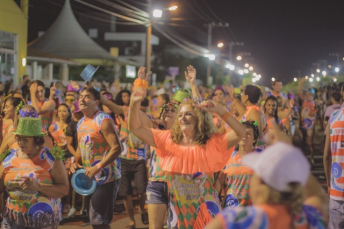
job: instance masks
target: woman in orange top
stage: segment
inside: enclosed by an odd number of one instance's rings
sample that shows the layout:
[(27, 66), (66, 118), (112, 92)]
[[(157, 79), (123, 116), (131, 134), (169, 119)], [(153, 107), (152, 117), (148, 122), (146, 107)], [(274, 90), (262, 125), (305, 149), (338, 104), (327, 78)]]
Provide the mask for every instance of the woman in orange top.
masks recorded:
[(17, 150), (12, 149), (6, 154), (3, 162), (0, 167), (0, 193), (6, 191), (8, 194), (6, 205), (3, 217), (2, 228), (49, 228), (53, 229), (57, 228), (61, 219), (60, 198), (68, 193), (68, 179), (61, 160), (63, 155), (58, 151), (51, 151), (43, 146), (45, 134), (41, 132), (41, 121), (36, 118), (21, 117), (19, 121), (17, 129), (14, 133), (19, 146)]
[[(214, 187), (214, 172), (220, 171), (228, 160), (235, 146), (245, 134), (245, 128), (236, 120), (220, 105), (212, 100), (204, 101), (200, 104), (198, 104), (192, 100), (184, 101), (179, 107), (177, 118), (171, 130), (160, 130), (150, 129), (142, 126), (138, 114), (140, 101), (144, 99), (146, 92), (141, 88), (136, 88), (131, 99), (129, 118), (129, 127), (132, 133), (144, 142), (156, 148), (156, 154), (160, 157), (160, 161), (162, 168), (166, 173), (166, 180), (168, 184), (169, 191), (168, 228), (190, 228), (201, 229), (219, 212), (220, 206), (218, 195)], [(216, 129), (212, 119), (211, 113), (217, 113), (226, 123), (232, 127), (233, 131), (223, 134), (216, 133)]]

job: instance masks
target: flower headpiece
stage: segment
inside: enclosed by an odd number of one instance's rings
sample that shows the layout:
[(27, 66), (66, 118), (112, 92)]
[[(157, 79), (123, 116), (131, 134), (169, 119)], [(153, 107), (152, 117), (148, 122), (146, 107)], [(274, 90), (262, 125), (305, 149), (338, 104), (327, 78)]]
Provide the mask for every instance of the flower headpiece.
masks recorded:
[(147, 89), (148, 87), (148, 81), (144, 79), (136, 78), (133, 84), (133, 90), (135, 90), (135, 88), (142, 88)]
[[(258, 123), (256, 122), (258, 121), (253, 121), (255, 122), (251, 121), (252, 125), (253, 124), (256, 128)], [(245, 121), (241, 120), (240, 123), (243, 123)]]

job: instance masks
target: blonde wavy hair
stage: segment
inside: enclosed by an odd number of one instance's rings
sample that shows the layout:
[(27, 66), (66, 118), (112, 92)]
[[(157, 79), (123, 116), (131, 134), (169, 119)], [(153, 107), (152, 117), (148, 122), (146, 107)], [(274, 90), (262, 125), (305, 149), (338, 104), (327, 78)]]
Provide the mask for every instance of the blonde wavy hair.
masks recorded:
[(300, 183), (296, 182), (292, 182), (288, 184), (289, 191), (291, 192), (281, 192), (274, 189), (265, 184), (262, 184), (264, 189), (262, 193), (265, 193), (266, 203), (269, 204), (274, 205), (279, 204), (287, 206), (288, 211), (291, 215), (291, 228), (294, 229), (296, 228), (293, 221), (293, 216), (301, 213), (302, 212), (302, 208), (304, 201), (304, 195), (303, 188)]
[(180, 125), (178, 119), (180, 113), (181, 107), (188, 105), (191, 106), (194, 112), (197, 119), (197, 122), (195, 130), (196, 132), (194, 142), (197, 145), (205, 145), (212, 135), (213, 134), (217, 132), (217, 129), (213, 121), (212, 115), (208, 112), (206, 112), (202, 110), (197, 107), (197, 103), (192, 100), (187, 100), (180, 104), (178, 110), (177, 117), (170, 131), (171, 131), (172, 139), (174, 143), (179, 144), (182, 142), (183, 137), (183, 133), (180, 127)]

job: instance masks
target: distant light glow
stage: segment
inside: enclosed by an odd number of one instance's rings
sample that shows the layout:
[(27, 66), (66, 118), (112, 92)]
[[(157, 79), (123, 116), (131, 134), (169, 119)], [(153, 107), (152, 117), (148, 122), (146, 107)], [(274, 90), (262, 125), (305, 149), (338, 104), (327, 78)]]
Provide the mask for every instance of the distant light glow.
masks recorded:
[(337, 82), (337, 78), (334, 78), (333, 81), (336, 82)]
[(26, 58), (22, 58), (22, 66), (25, 67), (26, 65)]
[(238, 73), (241, 75), (245, 74), (244, 73), (244, 71), (242, 70), (238, 70)]
[(210, 54), (209, 57), (210, 60), (215, 60), (216, 56), (214, 54)]
[(316, 75), (312, 74), (311, 73), (311, 77), (314, 77)]
[(274, 83), (275, 79), (273, 76), (271, 79)]
[(328, 65), (328, 68), (332, 68), (332, 66), (330, 65)]
[(244, 71), (245, 74), (248, 74), (249, 72), (248, 68), (247, 70), (246, 68)]
[(210, 54), (206, 53), (205, 55), (204, 53), (204, 57), (209, 58)]
[(336, 74), (337, 73), (341, 70), (337, 67), (335, 69)]
[(248, 68), (249, 66), (249, 64), (247, 62), (244, 66), (246, 67), (244, 68)]
[(162, 10), (155, 9), (153, 12), (153, 17), (158, 18), (160, 18), (162, 15)]
[(179, 7), (177, 6), (173, 6), (168, 8), (170, 9), (168, 10), (173, 11), (175, 10)]
[(238, 61), (242, 60), (242, 57), (241, 56), (237, 56), (236, 58)]
[(312, 82), (313, 82), (313, 78), (309, 78), (309, 81)]
[(257, 73), (255, 72), (254, 71), (253, 76), (257, 76)]
[(322, 71), (322, 75), (325, 76), (327, 75), (327, 72), (326, 71)]
[(297, 78), (294, 78), (294, 82), (297, 82)]
[(305, 79), (308, 79), (310, 77), (306, 76)]
[(251, 65), (249, 68), (250, 71), (253, 71), (253, 67)]
[(320, 69), (317, 69), (316, 72), (319, 73), (320, 73)]
[(223, 42), (219, 43), (218, 42), (217, 47), (221, 48), (225, 45), (222, 43)]
[(320, 77), (316, 77), (316, 80), (319, 81), (320, 81)]
[(256, 78), (252, 78), (252, 82), (255, 83), (257, 81)]
[(229, 63), (229, 68), (228, 66), (229, 70), (233, 71), (234, 69), (235, 71), (235, 66), (230, 64)]

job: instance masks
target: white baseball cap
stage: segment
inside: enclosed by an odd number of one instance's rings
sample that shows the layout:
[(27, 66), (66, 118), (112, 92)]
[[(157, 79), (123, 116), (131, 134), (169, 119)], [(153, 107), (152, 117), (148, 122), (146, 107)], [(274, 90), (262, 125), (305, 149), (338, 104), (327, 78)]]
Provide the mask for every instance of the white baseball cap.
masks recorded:
[(310, 165), (308, 161), (301, 151), (301, 150), (291, 145), (282, 142), (278, 142), (270, 146), (261, 153), (250, 153), (244, 156), (243, 159), (244, 164), (253, 169), (266, 184), (271, 187), (279, 191), (284, 192), (282, 191), (288, 192), (288, 183), (293, 182), (299, 182), (303, 187), (307, 181), (310, 174)]

